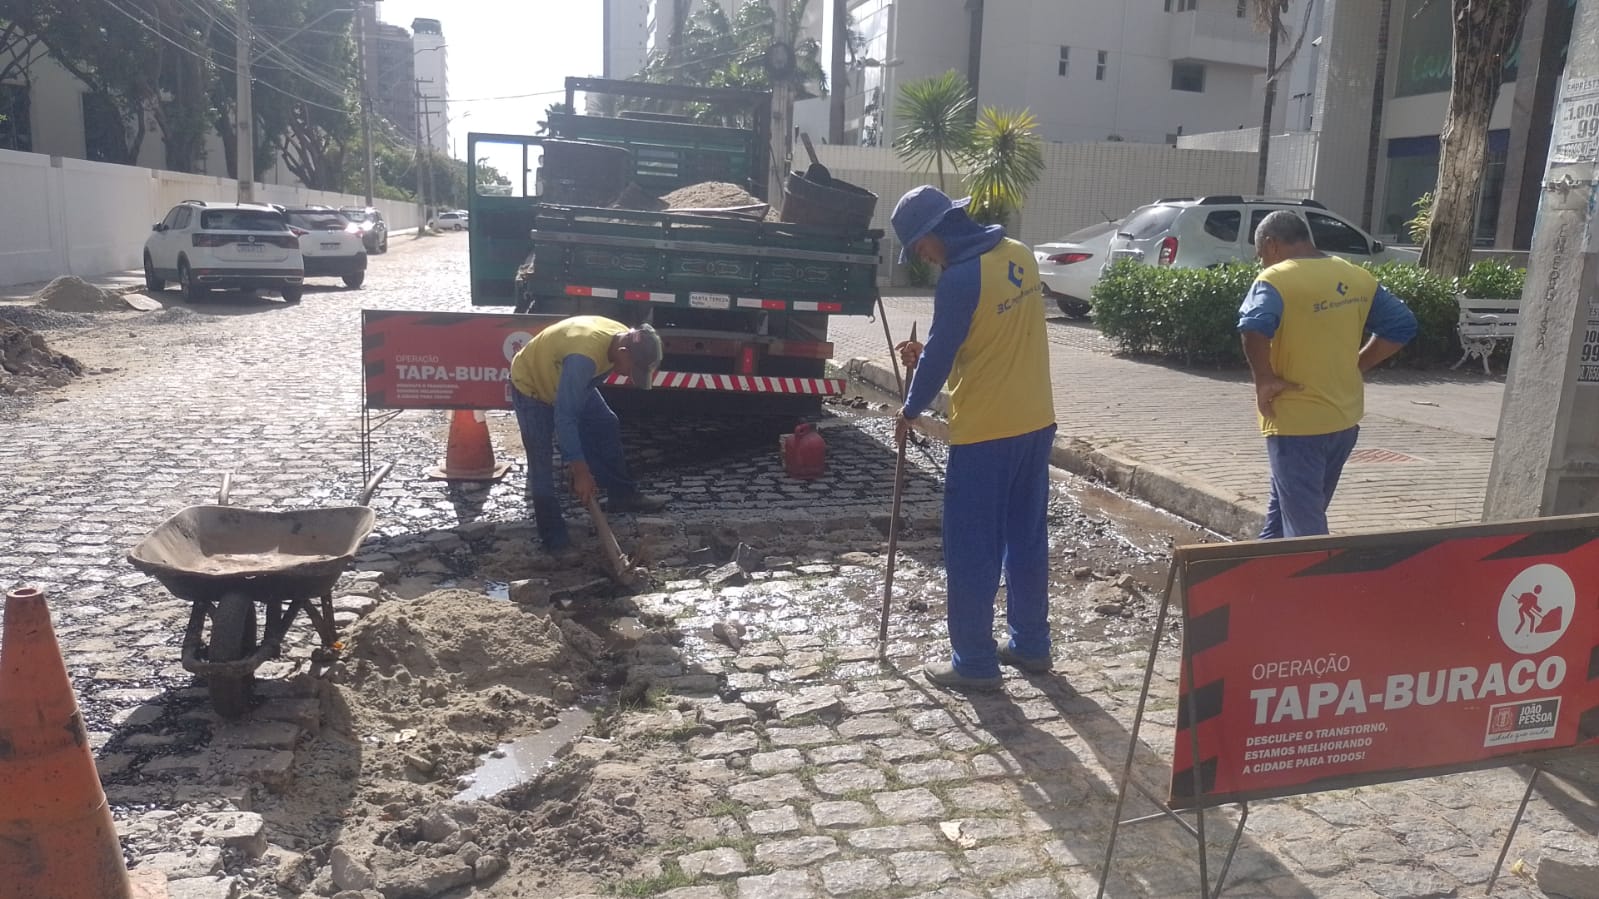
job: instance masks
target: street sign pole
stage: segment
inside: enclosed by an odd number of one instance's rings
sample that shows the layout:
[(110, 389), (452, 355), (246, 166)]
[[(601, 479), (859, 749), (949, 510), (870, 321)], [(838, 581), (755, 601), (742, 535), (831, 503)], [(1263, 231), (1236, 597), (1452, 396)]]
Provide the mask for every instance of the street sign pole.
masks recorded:
[(1555, 110), (1550, 149), (1503, 401), (1484, 511), (1484, 520), (1504, 520), (1599, 511), (1599, 293), (1599, 234), (1594, 215), (1599, 188), (1599, 0), (1578, 0), (1564, 76)]

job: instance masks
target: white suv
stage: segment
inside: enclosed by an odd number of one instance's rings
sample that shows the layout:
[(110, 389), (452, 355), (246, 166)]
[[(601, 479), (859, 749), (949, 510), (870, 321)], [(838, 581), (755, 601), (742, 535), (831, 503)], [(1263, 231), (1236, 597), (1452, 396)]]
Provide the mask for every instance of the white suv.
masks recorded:
[(1356, 262), (1418, 261), (1419, 255), (1415, 250), (1388, 247), (1315, 200), (1247, 198), (1235, 194), (1197, 198), (1166, 198), (1135, 211), (1120, 226), (1109, 245), (1105, 268), (1124, 257), (1151, 264), (1187, 268), (1199, 268), (1255, 259), (1254, 231), (1266, 214), (1286, 209), (1305, 218), (1317, 249)]
[(304, 264), (298, 239), (281, 213), (263, 205), (215, 204), (192, 200), (177, 204), (162, 221), (154, 225), (144, 247), (143, 262), (146, 285), (150, 291), (163, 290), (168, 279), (178, 281), (186, 301), (202, 301), (210, 288), (277, 289), (287, 303), (299, 302), (303, 293)]

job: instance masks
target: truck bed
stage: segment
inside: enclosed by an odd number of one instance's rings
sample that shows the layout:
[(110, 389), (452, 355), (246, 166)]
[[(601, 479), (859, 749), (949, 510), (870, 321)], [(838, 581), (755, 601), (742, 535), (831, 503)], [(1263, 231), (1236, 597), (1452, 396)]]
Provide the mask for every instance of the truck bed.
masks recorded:
[(810, 226), (690, 212), (656, 212), (540, 204), (533, 209), (532, 252), (519, 273), (519, 292), (525, 301), (561, 297), (597, 297), (700, 309), (741, 309), (859, 315), (870, 314), (879, 296), (876, 279), (882, 231), (841, 232)]

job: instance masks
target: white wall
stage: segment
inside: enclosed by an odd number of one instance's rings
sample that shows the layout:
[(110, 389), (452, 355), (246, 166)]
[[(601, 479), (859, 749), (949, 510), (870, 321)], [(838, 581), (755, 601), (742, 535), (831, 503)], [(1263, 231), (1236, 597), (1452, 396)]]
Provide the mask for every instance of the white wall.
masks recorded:
[[(1273, 197), (1321, 199), (1325, 204), (1353, 220), (1360, 215), (1360, 208), (1349, 209), (1346, 202), (1341, 206), (1314, 196), (1319, 132), (1296, 131), (1272, 134), (1269, 153), (1266, 194)], [(1255, 154), (1258, 150), (1258, 136), (1261, 129), (1257, 127), (1183, 136), (1178, 139), (1178, 147), (1185, 149), (1203, 149)], [(1247, 193), (1254, 193), (1253, 184)]]
[[(1157, 144), (1099, 143), (1091, 144), (1045, 144), (1046, 173), (1032, 191), (1009, 235), (1029, 244), (1042, 243), (1111, 216), (1120, 216), (1161, 196), (1249, 192), (1255, 181), (1255, 154), (1247, 153), (1177, 149)], [(878, 194), (873, 227), (884, 229), (882, 280), (887, 281), (896, 274), (899, 245), (891, 233), (890, 218), (895, 203), (905, 192), (921, 184), (936, 183), (936, 174), (908, 171), (890, 148), (817, 146), (819, 159), (830, 168), (832, 175)], [(958, 174), (947, 175), (947, 192), (956, 197), (965, 196), (964, 183)]]
[[(4, 215), (0, 215), (0, 286), (47, 280), (65, 274), (91, 276), (139, 267), (148, 230), (175, 204), (186, 199), (233, 202), (238, 184), (230, 179), (92, 162), (66, 157), (0, 150), (0, 197), (4, 197)], [(288, 186), (257, 184), (257, 201), (290, 204), (363, 205), (364, 198)], [(415, 204), (378, 199), (374, 205), (382, 210), (392, 231), (415, 227)]]

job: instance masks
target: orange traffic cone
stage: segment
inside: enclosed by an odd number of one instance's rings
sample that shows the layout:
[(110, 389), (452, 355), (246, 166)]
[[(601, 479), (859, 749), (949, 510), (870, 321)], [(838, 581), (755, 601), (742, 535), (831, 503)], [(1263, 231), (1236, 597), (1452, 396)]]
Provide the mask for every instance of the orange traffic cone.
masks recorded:
[(35, 589), (18, 589), (7, 594), (0, 637), (0, 798), (0, 899), (129, 899), (130, 884), (109, 807), (98, 777), (84, 727), (53, 630), (43, 593)]
[(481, 413), (469, 410), (454, 410), (447, 442), (446, 457), (442, 464), (427, 471), (427, 478), (454, 481), (499, 481), (510, 468), (510, 462), (496, 462), (488, 430)]

